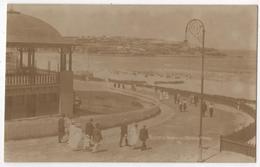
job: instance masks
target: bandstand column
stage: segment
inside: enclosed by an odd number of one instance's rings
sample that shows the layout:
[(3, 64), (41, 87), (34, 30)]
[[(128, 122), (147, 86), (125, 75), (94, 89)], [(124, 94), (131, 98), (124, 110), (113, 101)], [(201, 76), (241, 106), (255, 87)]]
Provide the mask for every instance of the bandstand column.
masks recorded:
[(28, 53), (27, 57), (28, 55), (27, 60), (28, 61), (27, 66), (30, 70), (31, 68), (31, 49), (28, 49)]
[(20, 61), (20, 68), (24, 67), (23, 66), (23, 49), (21, 48), (19, 49)]
[(62, 48), (60, 54), (60, 89), (59, 108), (59, 112), (60, 114), (64, 114), (70, 116), (74, 115), (73, 114), (73, 105), (74, 101), (73, 94), (73, 72), (69, 70), (67, 70), (66, 65), (66, 55), (68, 50), (66, 48)]
[(32, 58), (31, 56), (32, 60), (32, 69), (34, 72), (35, 66), (35, 49), (32, 49)]
[(72, 48), (70, 48), (69, 51), (69, 71), (72, 71)]

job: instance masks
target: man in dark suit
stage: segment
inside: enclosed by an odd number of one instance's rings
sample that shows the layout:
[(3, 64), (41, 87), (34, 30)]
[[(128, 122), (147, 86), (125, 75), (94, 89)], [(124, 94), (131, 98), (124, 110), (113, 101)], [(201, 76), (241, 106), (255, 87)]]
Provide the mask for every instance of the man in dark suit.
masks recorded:
[(142, 145), (141, 150), (143, 151), (147, 149), (147, 147), (146, 142), (149, 137), (148, 131), (145, 125), (144, 125), (142, 129), (140, 131), (139, 137), (142, 142)]
[(122, 143), (124, 139), (125, 141), (125, 145), (128, 146), (128, 141), (127, 137), (128, 133), (128, 127), (126, 123), (126, 120), (124, 120), (123, 124), (122, 122), (120, 129), (121, 127), (120, 140), (119, 146), (122, 147)]
[(203, 102), (202, 107), (202, 116), (205, 117), (206, 115), (207, 108), (207, 104), (204, 100)]
[(65, 134), (65, 121), (64, 117), (65, 119), (65, 114), (62, 114), (60, 119), (58, 121), (58, 142), (61, 143), (62, 143), (62, 140)]
[(91, 140), (93, 137), (93, 132), (94, 128), (93, 121), (92, 117), (89, 121), (89, 122), (86, 123), (85, 130), (85, 134), (89, 136)]

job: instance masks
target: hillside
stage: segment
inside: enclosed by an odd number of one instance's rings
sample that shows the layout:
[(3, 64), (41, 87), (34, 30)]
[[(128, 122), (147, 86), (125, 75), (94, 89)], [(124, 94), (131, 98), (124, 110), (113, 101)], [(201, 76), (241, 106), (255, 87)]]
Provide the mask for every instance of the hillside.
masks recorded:
[[(126, 37), (108, 37), (104, 36), (102, 37), (83, 37), (75, 39), (76, 43), (80, 46), (77, 49), (78, 52), (83, 53), (87, 53), (97, 55), (120, 56), (200, 56), (200, 48), (190, 48), (188, 41), (175, 42), (163, 40), (153, 39), (128, 38)], [(227, 56), (216, 49), (209, 48), (205, 48), (205, 54), (209, 56), (214, 56), (218, 57)]]

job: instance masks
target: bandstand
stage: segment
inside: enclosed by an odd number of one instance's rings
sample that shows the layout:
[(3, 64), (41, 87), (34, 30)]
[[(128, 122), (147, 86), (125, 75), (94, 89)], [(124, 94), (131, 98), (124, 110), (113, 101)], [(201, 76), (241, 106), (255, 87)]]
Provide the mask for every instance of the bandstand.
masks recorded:
[[(6, 120), (47, 115), (59, 114), (63, 113), (71, 116), (73, 112), (73, 83), (72, 60), (72, 52), (75, 46), (73, 42), (67, 40), (63, 37), (60, 34), (57, 30), (47, 23), (37, 18), (11, 10), (7, 15), (7, 38), (6, 49), (7, 47), (6, 57), (16, 60), (15, 63), (15, 68), (10, 68), (10, 62), (7, 62), (6, 71), (5, 102), (5, 118)], [(41, 49), (48, 49), (54, 52), (53, 56), (59, 56), (59, 70), (44, 70), (37, 67), (36, 62), (37, 56), (45, 56), (43, 55), (37, 55), (37, 51)]]

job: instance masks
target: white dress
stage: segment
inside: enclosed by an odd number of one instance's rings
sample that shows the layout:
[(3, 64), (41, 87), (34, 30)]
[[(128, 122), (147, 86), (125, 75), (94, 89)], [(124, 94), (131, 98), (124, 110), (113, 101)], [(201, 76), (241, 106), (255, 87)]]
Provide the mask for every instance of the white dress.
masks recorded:
[(74, 125), (72, 125), (70, 126), (69, 141), (69, 145), (72, 149), (73, 150), (78, 150), (82, 149), (83, 145), (83, 134), (81, 128), (78, 127)]
[(138, 140), (138, 128), (134, 127), (130, 127), (129, 130), (128, 135), (128, 139), (129, 145), (136, 145)]

